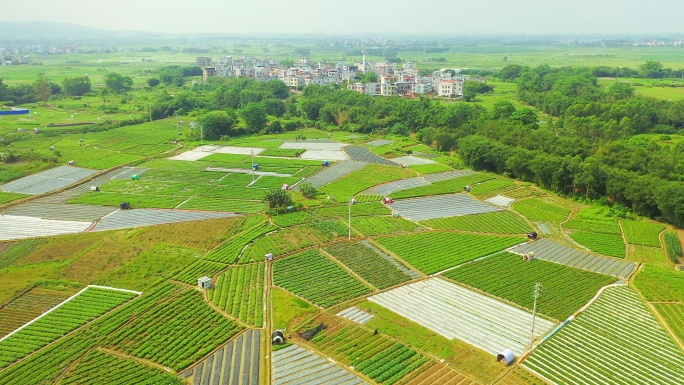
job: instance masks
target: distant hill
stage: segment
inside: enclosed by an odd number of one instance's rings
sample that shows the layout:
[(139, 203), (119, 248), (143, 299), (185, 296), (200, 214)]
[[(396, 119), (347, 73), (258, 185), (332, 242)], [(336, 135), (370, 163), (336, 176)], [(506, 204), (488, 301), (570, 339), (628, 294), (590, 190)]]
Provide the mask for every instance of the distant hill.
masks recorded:
[(119, 31), (105, 30), (74, 24), (50, 22), (26, 22), (20, 23), (4, 22), (0, 22), (0, 41), (33, 40), (63, 40), (67, 39), (74, 40), (107, 39), (112, 39), (149, 36), (154, 34), (149, 32), (135, 31)]

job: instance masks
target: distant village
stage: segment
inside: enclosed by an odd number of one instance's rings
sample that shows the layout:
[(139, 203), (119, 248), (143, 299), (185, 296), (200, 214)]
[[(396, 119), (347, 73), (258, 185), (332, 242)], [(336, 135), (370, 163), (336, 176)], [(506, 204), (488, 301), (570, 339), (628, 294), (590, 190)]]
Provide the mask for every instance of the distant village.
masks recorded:
[[(486, 82), (484, 78), (461, 75), (458, 70), (446, 69), (437, 70), (425, 76), (421, 76), (414, 63), (409, 61), (401, 63), (387, 61), (367, 62), (364, 54), (362, 62), (351, 65), (346, 63), (329, 64), (313, 63), (306, 57), (297, 59), (292, 66), (285, 66), (273, 59), (263, 59), (246, 56), (235, 58), (231, 56), (223, 56), (215, 63), (211, 57), (197, 57), (195, 64), (202, 68), (204, 81), (211, 77), (248, 77), (258, 81), (281, 80), (292, 90), (300, 90), (309, 85), (329, 86), (334, 84), (341, 85), (345, 84), (348, 90), (375, 96), (390, 96), (413, 97), (424, 95), (432, 95), (448, 97), (462, 97), (464, 83), (468, 80)], [(376, 73), (377, 81), (367, 82), (359, 81), (360, 77), (368, 73)]]

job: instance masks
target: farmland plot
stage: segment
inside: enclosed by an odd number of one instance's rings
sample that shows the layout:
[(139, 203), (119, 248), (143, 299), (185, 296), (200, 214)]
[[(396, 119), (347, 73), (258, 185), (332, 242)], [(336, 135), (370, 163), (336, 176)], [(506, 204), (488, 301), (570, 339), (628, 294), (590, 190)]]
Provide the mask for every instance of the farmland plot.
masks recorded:
[(30, 239), (17, 242), (0, 243), (2, 246), (2, 251), (0, 251), (0, 269), (4, 268), (11, 265), (20, 258), (29, 254), (44, 243), (44, 241), (40, 239)]
[(98, 172), (97, 170), (88, 169), (70, 166), (61, 166), (46, 171), (15, 180), (6, 184), (0, 185), (0, 191), (34, 195), (38, 195), (61, 189), (84, 179)]
[(402, 218), (398, 218), (387, 216), (366, 216), (368, 217), (353, 218), (352, 223), (352, 228), (356, 230), (365, 236), (384, 235), (399, 233), (411, 232), (425, 230), (425, 228), (411, 221)]
[(407, 169), (372, 163), (324, 186), (321, 190), (326, 193), (336, 196), (339, 200), (345, 201), (349, 198), (371, 187), (388, 182), (415, 176), (415, 172)]
[(557, 263), (568, 266), (621, 278), (625, 278), (631, 274), (635, 268), (635, 263), (589, 254), (545, 238), (509, 249), (512, 252), (521, 255), (530, 252), (534, 252), (536, 258)]
[(346, 309), (336, 314), (336, 315), (357, 323), (362, 325), (371, 320), (375, 316), (354, 306)]
[(220, 348), (193, 368), (180, 374), (180, 378), (192, 378), (192, 385), (233, 384), (259, 384), (260, 376), (260, 358), (262, 354), (261, 339), (263, 333), (259, 330), (247, 330), (225, 346)]
[(6, 335), (30, 321), (46, 311), (56, 306), (77, 291), (74, 289), (59, 290), (48, 288), (36, 287), (18, 297), (0, 309), (0, 338)]
[(380, 254), (375, 250), (371, 249), (369, 244), (362, 242), (356, 243), (340, 243), (328, 246), (323, 249), (362, 278), (377, 288), (382, 289), (419, 277), (418, 274), (412, 271), (389, 256), (385, 254)]
[(280, 385), (289, 384), (298, 385), (331, 385), (344, 383), (349, 385), (366, 384), (361, 378), (324, 358), (308, 350), (297, 345), (290, 345), (292, 346), (273, 352), (272, 362), (273, 370), (273, 385)]
[(501, 195), (497, 195), (495, 196), (485, 200), (485, 202), (498, 206), (503, 207), (507, 207), (511, 205), (515, 200), (516, 199), (511, 198)]
[(525, 261), (517, 255), (508, 253), (502, 253), (472, 263), (466, 264), (445, 273), (445, 277), (484, 291), (527, 308), (531, 311), (533, 307), (533, 298), (532, 293), (535, 283), (541, 283), (543, 288), (543, 295), (538, 299), (537, 312), (558, 320), (563, 320), (592, 299), (601, 287), (614, 283), (617, 279), (607, 276), (540, 260), (534, 261)]
[(134, 210), (119, 210), (106, 217), (99, 221), (92, 231), (102, 231), (147, 226), (161, 224), (201, 220), (236, 216), (238, 214), (224, 213), (200, 212), (178, 210), (132, 209)]
[(449, 229), (484, 233), (507, 234), (524, 234), (530, 232), (532, 229), (526, 221), (511, 211), (505, 210), (496, 212), (435, 219), (421, 222), (424, 225), (436, 229)]
[(391, 209), (397, 211), (400, 215), (409, 219), (418, 221), (455, 216), (493, 212), (501, 210), (500, 208), (484, 204), (476, 200), (465, 194), (452, 194), (430, 197), (418, 198), (398, 200), (393, 203), (388, 205)]
[(263, 311), (264, 277), (264, 263), (235, 266), (219, 276), (214, 287), (207, 292), (207, 297), (214, 305), (246, 323), (258, 327), (262, 327)]
[(150, 360), (177, 370), (183, 369), (218, 346), (227, 341), (242, 329), (235, 323), (228, 320), (204, 303), (200, 292), (193, 290), (186, 290), (176, 297), (170, 298), (134, 319), (124, 327), (109, 335), (105, 342), (106, 346), (136, 357)]
[(504, 237), (444, 232), (426, 232), (414, 234), (389, 237), (377, 238), (376, 242), (388, 249), (421, 271), (427, 274), (432, 274), (468, 261), (497, 252), (524, 241), (521, 237)]
[(419, 177), (415, 177), (396, 181), (394, 181), (372, 187), (364, 191), (364, 194), (373, 195), (390, 195), (398, 191), (405, 190), (412, 188), (430, 185), (430, 183)]
[(513, 203), (512, 208), (514, 210), (521, 214), (530, 220), (535, 221), (561, 222), (567, 218), (571, 211), (571, 210), (565, 208), (554, 204), (549, 203), (539, 198), (530, 198), (532, 199), (527, 199)]
[(680, 342), (684, 343), (684, 303), (657, 303), (653, 305), (657, 311), (665, 320), (669, 326), (674, 332)]
[(391, 166), (398, 166), (398, 164), (392, 161), (385, 158), (379, 156), (371, 152), (368, 148), (360, 146), (347, 146), (342, 149), (347, 155), (351, 160), (360, 161), (377, 164)]
[(644, 296), (647, 301), (684, 301), (684, 272), (677, 271), (670, 268), (665, 268), (653, 266), (647, 264), (635, 277), (634, 282), (635, 286)]
[(42, 236), (50, 236), (83, 232), (91, 226), (91, 222), (74, 221), (52, 220), (24, 216), (6, 215), (0, 215), (0, 241), (7, 240), (14, 240), (39, 237)]
[(621, 223), (625, 233), (625, 237), (628, 243), (656, 247), (662, 247), (659, 237), (659, 233), (665, 229), (665, 225), (657, 223), (642, 221), (636, 221), (622, 220)]
[(402, 384), (411, 385), (432, 385), (436, 384), (451, 385), (475, 385), (479, 383), (466, 377), (462, 374), (455, 371), (445, 364), (433, 362), (426, 363), (427, 367), (419, 374), (418, 374), (412, 379), (407, 382), (402, 381)]
[(275, 230), (275, 228), (269, 224), (264, 222), (257, 225), (228, 240), (207, 255), (206, 259), (211, 261), (227, 263), (232, 263), (236, 262), (245, 246), (257, 238), (267, 233)]
[(621, 235), (611, 234), (605, 234), (582, 231), (575, 231), (569, 235), (574, 240), (590, 249), (590, 250), (603, 255), (611, 256), (621, 258), (625, 258), (625, 245)]
[[(384, 205), (378, 202), (373, 202), (371, 203), (359, 203), (352, 205), (352, 217), (376, 215), (387, 215), (392, 212)], [(319, 217), (327, 219), (340, 218), (347, 218), (349, 207), (347, 203), (342, 205), (326, 206), (315, 208), (311, 212)]]
[(85, 384), (101, 384), (110, 383), (115, 378), (117, 384), (122, 385), (154, 384), (161, 385), (183, 385), (182, 381), (170, 374), (163, 371), (163, 370), (142, 364), (136, 361), (115, 356), (96, 350), (92, 350), (75, 365), (62, 379), (59, 383), (64, 385)]
[(336, 360), (350, 366), (381, 384), (386, 385), (394, 384), (412, 372), (420, 372), (430, 360), (416, 351), (400, 343), (394, 341), (380, 334), (375, 334), (371, 331), (362, 328), (355, 324), (340, 322), (317, 334), (311, 341), (317, 349), (324, 352)]
[(684, 368), (681, 364), (684, 356), (670, 338), (634, 290), (625, 286), (607, 288), (596, 301), (573, 321), (536, 349), (523, 365), (559, 384), (586, 384), (591, 383), (620, 384), (684, 384)]
[(311, 183), (314, 187), (319, 188), (325, 185), (343, 177), (348, 174), (360, 169), (368, 164), (367, 162), (353, 161), (341, 161), (323, 169), (311, 177), (307, 178), (306, 182)]
[(28, 324), (22, 329), (16, 331), (0, 339), (0, 368), (4, 367), (33, 352), (99, 316), (134, 298), (136, 294), (131, 292), (92, 287), (88, 287), (59, 306)]
[[(427, 280), (398, 287), (389, 291), (369, 297), (369, 300), (387, 308), (449, 339), (457, 338), (495, 355), (507, 348), (512, 349), (519, 356), (524, 352), (529, 342), (529, 335), (532, 319), (532, 314), (470, 290), (438, 278), (431, 278)], [(543, 336), (556, 326), (553, 322), (537, 318), (535, 330), (537, 336)]]
[(273, 266), (273, 283), (322, 307), (328, 307), (336, 304), (369, 293), (370, 289), (364, 285), (342, 268), (314, 250), (309, 250), (284, 259), (277, 259)]
[(464, 187), (493, 178), (490, 174), (477, 173), (470, 171), (446, 171), (448, 172), (424, 175), (422, 178), (431, 183), (430, 185), (398, 191), (392, 194), (392, 197), (398, 199), (405, 198), (420, 197), (429, 195), (450, 194), (456, 193), (464, 191)]
[(228, 264), (207, 261), (203, 260), (198, 260), (175, 276), (174, 279), (181, 282), (191, 285), (198, 285), (198, 278), (205, 276), (212, 277), (219, 272), (228, 268)]

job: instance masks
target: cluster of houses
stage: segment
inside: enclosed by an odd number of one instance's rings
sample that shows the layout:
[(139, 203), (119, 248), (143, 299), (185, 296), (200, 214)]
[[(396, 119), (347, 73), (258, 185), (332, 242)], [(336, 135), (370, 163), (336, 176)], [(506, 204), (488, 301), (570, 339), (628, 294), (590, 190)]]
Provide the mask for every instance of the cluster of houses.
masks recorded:
[[(458, 74), (458, 70), (442, 69), (422, 76), (413, 62), (396, 63), (388, 61), (374, 62), (366, 62), (365, 58), (359, 63), (350, 64), (346, 63), (326, 64), (310, 62), (308, 58), (299, 58), (290, 66), (284, 66), (277, 60), (266, 58), (222, 56), (216, 63), (211, 57), (197, 57), (195, 64), (202, 68), (204, 81), (213, 76), (226, 77), (248, 77), (258, 81), (281, 80), (294, 91), (313, 84), (324, 86), (336, 84), (343, 85), (349, 90), (376, 96), (390, 96), (413, 97), (423, 95), (432, 95), (450, 97), (458, 97), (462, 95), (465, 80), (485, 82), (483, 78), (465, 76)], [(358, 81), (364, 74), (373, 72), (377, 75), (377, 80), (370, 82)]]

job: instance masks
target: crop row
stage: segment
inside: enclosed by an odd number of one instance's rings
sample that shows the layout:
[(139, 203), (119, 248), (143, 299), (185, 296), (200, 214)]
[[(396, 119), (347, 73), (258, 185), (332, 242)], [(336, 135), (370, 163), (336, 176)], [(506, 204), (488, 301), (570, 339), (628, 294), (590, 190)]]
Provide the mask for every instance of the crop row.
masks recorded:
[[(375, 215), (386, 215), (391, 213), (391, 210), (379, 202), (375, 202), (371, 203), (359, 203), (351, 206), (352, 217)], [(317, 216), (323, 218), (347, 218), (349, 210), (349, 206), (346, 204), (341, 205), (327, 206), (317, 208), (312, 210), (312, 213)]]
[(364, 285), (342, 268), (315, 250), (309, 250), (287, 258), (276, 260), (273, 267), (273, 283), (322, 307), (328, 307), (336, 304), (369, 293), (370, 289)]
[(239, 265), (227, 271), (219, 276), (216, 282), (215, 288), (207, 292), (208, 299), (218, 307), (235, 317), (249, 324), (261, 328), (263, 316), (263, 297), (264, 275), (264, 263), (259, 264)]
[[(570, 211), (566, 211), (565, 214), (561, 214), (559, 209), (557, 210), (558, 206), (554, 206), (549, 204), (540, 204), (544, 202), (536, 198), (513, 202), (512, 209), (526, 217), (528, 219), (534, 221), (545, 221), (559, 223), (566, 219)], [(550, 210), (547, 208), (553, 208)]]
[(202, 260), (198, 260), (187, 268), (179, 273), (174, 279), (192, 285), (196, 285), (198, 282), (198, 278), (205, 276), (212, 277), (222, 270), (226, 269), (228, 265), (221, 263)]
[(574, 219), (564, 223), (563, 227), (567, 229), (579, 230), (598, 233), (620, 235), (622, 234), (619, 224), (615, 221), (598, 221), (590, 220)]
[(574, 231), (569, 235), (572, 239), (593, 251), (600, 254), (605, 255), (622, 258), (625, 258), (625, 245), (621, 235), (583, 231)]
[(4, 367), (17, 360), (31, 353), (97, 317), (135, 297), (133, 293), (96, 288), (89, 288), (80, 294), (23, 329), (0, 342), (0, 367)]
[(109, 347), (143, 359), (148, 359), (168, 367), (179, 370), (188, 366), (229, 339), (241, 330), (237, 324), (225, 318), (204, 303), (200, 292), (193, 290), (187, 290), (178, 297), (160, 304), (140, 315), (124, 327), (109, 335), (105, 343)]
[(76, 290), (71, 290), (65, 291), (39, 287), (36, 287), (16, 298), (7, 304), (0, 308), (0, 337), (3, 337), (28, 322), (67, 299), (70, 295), (74, 294)]
[(347, 231), (346, 227), (340, 223), (332, 221), (326, 221), (322, 222), (313, 222), (309, 225), (305, 225), (286, 228), (280, 231), (272, 233), (258, 239), (246, 249), (243, 255), (240, 259), (240, 263), (246, 263), (263, 260), (266, 254), (271, 253), (276, 256), (329, 241), (336, 237), (346, 235)]
[(132, 360), (118, 357), (96, 350), (92, 350), (75, 365), (62, 379), (60, 383), (64, 385), (81, 384), (106, 384), (126, 385), (149, 384), (172, 385), (183, 385), (182, 380), (160, 369), (145, 365)]
[(258, 154), (261, 156), (265, 156), (288, 157), (298, 157), (305, 151), (300, 149), (293, 149), (273, 148), (269, 148)]
[(422, 366), (430, 359), (400, 343), (396, 343), (383, 336), (353, 325), (348, 325), (332, 331), (324, 331), (312, 340), (315, 347), (335, 359), (344, 363), (365, 374), (377, 382), (386, 385), (391, 385)]
[(367, 217), (352, 218), (352, 227), (361, 233), (366, 236), (383, 235), (410, 232), (425, 229), (414, 222), (399, 217), (383, 216), (365, 216)]
[(334, 196), (341, 201), (345, 201), (351, 197), (371, 187), (392, 181), (415, 176), (415, 173), (411, 170), (398, 167), (375, 164), (369, 164), (335, 181), (322, 187), (321, 190)]
[(559, 320), (563, 320), (590, 300), (598, 291), (602, 287), (617, 281), (612, 277), (541, 260), (525, 261), (518, 255), (507, 253), (502, 253), (464, 265), (445, 273), (445, 277), (481, 290), (514, 303), (531, 310), (533, 306), (533, 292), (535, 283), (542, 283), (542, 293), (538, 300), (537, 309), (540, 313)]
[(506, 210), (496, 212), (435, 219), (421, 222), (426, 226), (437, 229), (449, 229), (476, 232), (502, 234), (524, 234), (532, 230), (525, 220), (511, 211)]
[(251, 185), (250, 184), (250, 188), (280, 189), (283, 184), (293, 185), (302, 179), (299, 177), (288, 177), (266, 176), (262, 176)]
[(470, 175), (442, 181), (436, 182), (426, 186), (417, 187), (395, 192), (396, 193), (391, 194), (393, 198), (404, 198), (417, 197), (431, 195), (448, 194), (460, 192), (464, 191), (464, 187), (472, 185), (492, 178), (492, 176), (484, 173), (479, 173)]
[(680, 301), (684, 302), (684, 273), (668, 268), (658, 267), (646, 264), (643, 269), (636, 276), (634, 280), (635, 287), (642, 293), (647, 301)]
[(344, 242), (328, 246), (323, 249), (355, 273), (375, 287), (379, 289), (383, 289), (413, 279), (408, 273), (408, 269), (397, 261), (385, 259), (373, 250), (361, 243), (348, 243)]
[(233, 263), (237, 260), (245, 246), (256, 238), (269, 232), (274, 230), (274, 227), (269, 224), (264, 222), (230, 239), (208, 254), (206, 258), (207, 260), (226, 263)]
[(680, 303), (658, 303), (652, 304), (665, 320), (670, 327), (675, 333), (681, 342), (684, 342), (684, 304)]
[(505, 178), (507, 179), (499, 179), (486, 181), (481, 184), (477, 184), (472, 188), (471, 193), (475, 196), (480, 197), (480, 199), (492, 196), (499, 194), (503, 194), (509, 191), (518, 188), (511, 179)]
[(627, 286), (607, 288), (590, 307), (533, 352), (524, 364), (556, 383), (571, 384), (605, 383), (616, 384), (680, 384), (684, 382), (684, 368), (680, 365), (684, 356), (661, 327), (656, 319), (634, 290)]
[(642, 221), (637, 221), (623, 220), (621, 222), (627, 243), (632, 244), (636, 244), (655, 247), (661, 247), (659, 236), (660, 232), (665, 229), (665, 225), (657, 223)]
[(676, 232), (667, 232), (665, 235), (665, 241), (667, 248), (667, 252), (669, 257), (674, 263), (678, 262), (680, 257), (683, 255), (682, 251), (682, 247), (680, 241)]
[(519, 237), (490, 236), (445, 232), (426, 232), (413, 234), (379, 238), (376, 241), (415, 267), (427, 274), (432, 274), (470, 260), (497, 252), (524, 241), (524, 239)]
[(296, 212), (276, 215), (272, 216), (272, 220), (274, 224), (283, 227), (287, 227), (296, 225), (309, 223), (313, 221), (313, 217), (309, 212), (303, 211), (298, 211)]
[(30, 239), (26, 240), (23, 240), (16, 243), (4, 251), (0, 253), (0, 270), (12, 264), (21, 257), (26, 256), (45, 242), (43, 239)]
[(194, 197), (184, 203), (178, 208), (188, 210), (194, 210), (217, 211), (226, 212), (249, 213), (256, 213), (261, 212), (265, 207), (265, 203), (258, 201), (251, 201), (232, 199), (211, 198), (201, 197)]

